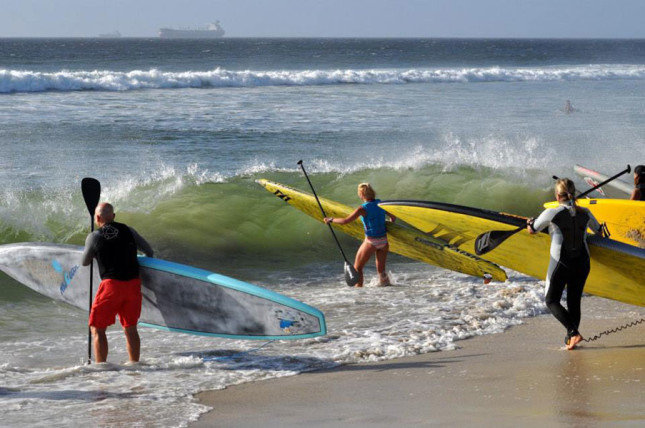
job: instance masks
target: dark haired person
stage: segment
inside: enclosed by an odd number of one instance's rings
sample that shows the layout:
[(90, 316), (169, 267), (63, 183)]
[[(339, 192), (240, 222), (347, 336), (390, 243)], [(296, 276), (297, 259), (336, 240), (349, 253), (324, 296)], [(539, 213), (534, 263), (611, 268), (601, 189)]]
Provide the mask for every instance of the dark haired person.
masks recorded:
[(634, 168), (634, 188), (631, 195), (630, 199), (632, 200), (645, 201), (645, 165), (639, 165)]

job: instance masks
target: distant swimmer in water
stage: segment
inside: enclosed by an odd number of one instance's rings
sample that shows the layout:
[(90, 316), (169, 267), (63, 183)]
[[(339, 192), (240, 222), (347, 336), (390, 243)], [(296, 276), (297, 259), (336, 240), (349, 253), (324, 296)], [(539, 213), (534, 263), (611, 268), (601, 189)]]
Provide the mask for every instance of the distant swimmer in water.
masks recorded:
[(575, 111), (575, 110), (571, 104), (570, 100), (566, 100), (563, 110), (565, 113), (569, 114)]
[[(564, 178), (557, 181), (555, 187), (555, 196), (560, 205), (556, 208), (548, 208), (540, 214), (534, 222), (529, 222), (527, 226), (529, 234), (534, 234), (548, 227), (551, 237), (550, 260), (546, 279), (545, 302), (549, 310), (555, 317), (567, 330), (565, 341), (568, 350), (574, 349), (583, 339), (578, 330), (581, 318), (581, 300), (584, 286), (590, 270), (590, 256), (586, 241), (588, 228), (602, 236), (602, 227), (588, 209), (576, 205), (574, 197), (575, 191), (575, 185), (570, 179)], [(567, 308), (565, 309), (560, 302), (565, 286), (567, 290)]]
[(630, 200), (645, 201), (645, 165), (639, 165), (634, 168), (634, 188), (631, 195)]
[(390, 217), (391, 221), (395, 222), (395, 217), (387, 213), (377, 205), (381, 201), (376, 198), (375, 191), (369, 183), (362, 183), (358, 185), (358, 196), (364, 203), (353, 212), (347, 218), (341, 218), (325, 217), (323, 222), (328, 223), (345, 224), (350, 223), (355, 220), (360, 216), (364, 226), (365, 238), (356, 255), (354, 266), (359, 275), (359, 280), (355, 287), (362, 287), (364, 279), (363, 273), (363, 269), (372, 254), (376, 254), (376, 266), (379, 277), (379, 286), (386, 286), (390, 285), (389, 279), (385, 269), (389, 246), (386, 230), (386, 215)]

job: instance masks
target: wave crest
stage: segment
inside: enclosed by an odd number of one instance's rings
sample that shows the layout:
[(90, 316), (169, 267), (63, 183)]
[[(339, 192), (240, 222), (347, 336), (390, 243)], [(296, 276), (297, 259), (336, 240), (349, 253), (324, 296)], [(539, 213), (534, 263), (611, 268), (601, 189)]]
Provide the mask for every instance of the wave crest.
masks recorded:
[(210, 71), (165, 72), (156, 69), (125, 72), (109, 71), (70, 71), (46, 72), (11, 70), (6, 69), (0, 70), (0, 93), (42, 92), (51, 91), (123, 91), (147, 89), (205, 88), (275, 86), (305, 86), (355, 84), (455, 83), (596, 80), (645, 80), (645, 65), (593, 65), (587, 66), (540, 68), (504, 68), (500, 67), (391, 70), (360, 70), (356, 69), (334, 70), (314, 70), (232, 71), (218, 68)]

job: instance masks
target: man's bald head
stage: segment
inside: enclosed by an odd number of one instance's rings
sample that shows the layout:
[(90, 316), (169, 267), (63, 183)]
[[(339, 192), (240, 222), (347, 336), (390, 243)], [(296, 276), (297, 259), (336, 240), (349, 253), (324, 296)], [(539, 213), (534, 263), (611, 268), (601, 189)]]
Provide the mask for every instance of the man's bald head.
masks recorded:
[(101, 227), (105, 224), (112, 222), (115, 218), (114, 209), (110, 203), (104, 202), (96, 206), (95, 213), (95, 220), (99, 227)]

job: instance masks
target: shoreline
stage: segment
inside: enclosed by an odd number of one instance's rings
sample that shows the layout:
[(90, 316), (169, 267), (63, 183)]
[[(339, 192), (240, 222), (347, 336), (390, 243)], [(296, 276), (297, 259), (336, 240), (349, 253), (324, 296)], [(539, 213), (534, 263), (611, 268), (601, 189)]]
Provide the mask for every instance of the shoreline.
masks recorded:
[[(645, 324), (640, 324), (583, 345), (575, 351), (564, 350), (564, 328), (550, 315), (540, 315), (499, 334), (480, 336), (456, 342), (458, 349), (377, 362), (346, 365), (330, 369), (232, 386), (222, 390), (207, 391), (197, 394), (198, 402), (213, 408), (188, 427), (263, 427), (412, 426), (527, 426), (531, 427), (556, 426), (642, 426), (645, 422)], [(588, 297), (583, 300), (581, 331), (587, 337), (645, 317), (645, 309), (595, 297)]]

